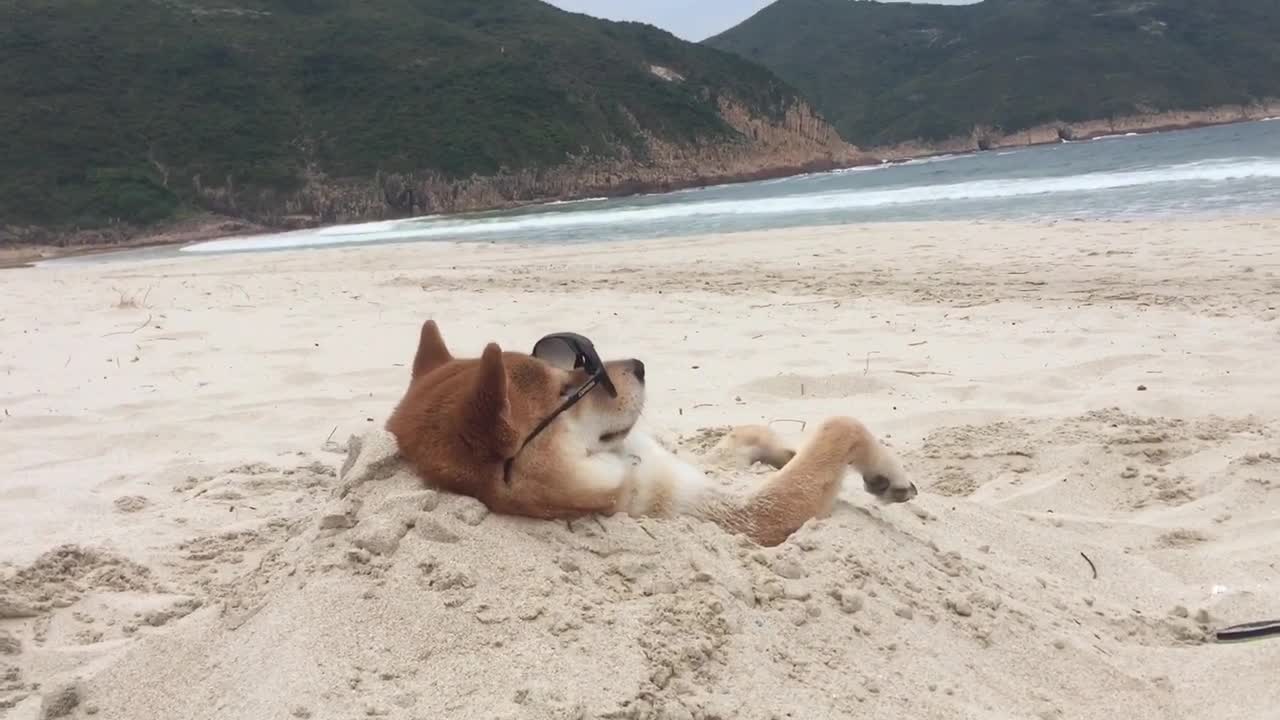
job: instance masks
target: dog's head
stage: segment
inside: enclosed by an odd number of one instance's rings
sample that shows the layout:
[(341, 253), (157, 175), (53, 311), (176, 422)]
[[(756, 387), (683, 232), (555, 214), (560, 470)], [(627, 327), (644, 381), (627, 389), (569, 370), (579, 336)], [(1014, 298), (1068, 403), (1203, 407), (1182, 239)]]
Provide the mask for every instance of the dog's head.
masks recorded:
[(479, 358), (455, 358), (449, 351), (434, 321), (424, 323), (413, 367), (410, 386), (387, 425), (403, 453), (429, 481), (460, 492), (479, 489), (474, 484), (490, 482), (508, 460), (516, 456), (535, 429), (549, 417), (555, 417), (524, 451), (534, 463), (549, 450), (587, 454), (615, 449), (638, 421), (644, 406), (644, 365), (634, 358), (603, 363), (617, 393), (615, 397), (598, 385), (565, 410), (564, 402), (589, 381), (587, 370), (559, 368), (528, 353), (505, 352), (495, 343), (488, 344)]

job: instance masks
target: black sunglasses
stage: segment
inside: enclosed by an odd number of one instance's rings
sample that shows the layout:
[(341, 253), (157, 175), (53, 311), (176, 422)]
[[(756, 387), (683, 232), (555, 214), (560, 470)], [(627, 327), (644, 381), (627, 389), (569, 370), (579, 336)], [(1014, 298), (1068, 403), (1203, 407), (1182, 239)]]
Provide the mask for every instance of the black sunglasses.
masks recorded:
[[(612, 397), (617, 397), (617, 391), (591, 341), (583, 336), (574, 333), (562, 332), (545, 336), (534, 345), (532, 356), (560, 369), (567, 370), (584, 369), (588, 374), (588, 379), (555, 410), (540, 422), (525, 439), (517, 451), (517, 455), (539, 434), (559, 416), (578, 402), (599, 384)], [(515, 455), (505, 461), (504, 472), (504, 481), (509, 484), (511, 480), (511, 470)]]

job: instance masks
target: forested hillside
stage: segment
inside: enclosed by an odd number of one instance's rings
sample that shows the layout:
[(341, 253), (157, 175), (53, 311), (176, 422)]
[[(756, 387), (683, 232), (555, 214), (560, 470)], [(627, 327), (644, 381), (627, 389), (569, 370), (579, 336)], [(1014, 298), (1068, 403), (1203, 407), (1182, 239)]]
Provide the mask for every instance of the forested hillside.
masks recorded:
[(935, 141), (968, 134), (976, 127), (991, 127), (1007, 133), (1047, 123), (1066, 123), (1147, 113), (1219, 107), (1280, 97), (1280, 4), (1274, 0), (989, 0), (973, 5), (933, 5), (842, 0), (779, 0), (742, 24), (706, 42), (763, 64), (797, 87), (849, 141), (868, 148), (913, 140)]

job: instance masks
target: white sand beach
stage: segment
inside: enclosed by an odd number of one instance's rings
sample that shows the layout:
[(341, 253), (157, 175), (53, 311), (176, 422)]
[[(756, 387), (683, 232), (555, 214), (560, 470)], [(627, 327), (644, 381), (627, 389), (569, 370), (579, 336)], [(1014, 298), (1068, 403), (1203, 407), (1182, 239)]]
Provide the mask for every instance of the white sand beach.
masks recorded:
[[(975, 718), (1262, 719), (1280, 709), (1280, 639), (1224, 644), (1210, 638), (1222, 626), (1280, 617), (1280, 219), (1210, 221), (878, 224), (578, 246), (418, 244), (51, 266), (0, 272), (0, 717), (131, 720), (316, 718)], [(899, 451), (921, 493), (911, 504), (879, 506), (852, 476), (832, 517), (810, 523), (781, 547), (761, 550), (704, 522), (613, 517), (554, 524), (490, 515), (475, 501), (427, 492), (404, 471), (364, 483), (349, 517), (333, 517), (333, 493), (352, 437), (365, 437), (358, 463), (376, 458), (379, 428), (405, 388), (421, 322), (434, 317), (456, 355), (477, 355), (489, 340), (518, 351), (554, 330), (587, 334), (606, 358), (641, 357), (648, 367), (647, 427), (696, 457), (730, 424), (768, 422), (796, 441), (826, 415), (854, 414)], [(763, 469), (724, 479), (747, 484)]]

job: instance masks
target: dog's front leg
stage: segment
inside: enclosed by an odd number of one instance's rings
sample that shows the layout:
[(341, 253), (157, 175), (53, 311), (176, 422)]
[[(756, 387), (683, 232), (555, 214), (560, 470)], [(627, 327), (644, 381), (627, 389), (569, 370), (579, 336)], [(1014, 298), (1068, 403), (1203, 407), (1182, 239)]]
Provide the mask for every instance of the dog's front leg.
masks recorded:
[(626, 490), (622, 510), (634, 516), (648, 516), (667, 517), (684, 514), (694, 514), (711, 490), (711, 483), (701, 470), (679, 458), (645, 433), (633, 430), (619, 454), (628, 464)]

